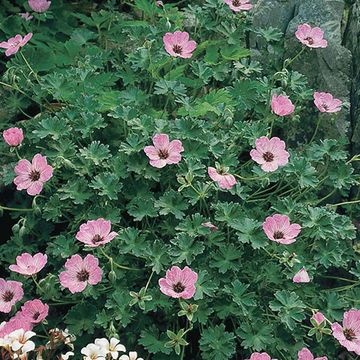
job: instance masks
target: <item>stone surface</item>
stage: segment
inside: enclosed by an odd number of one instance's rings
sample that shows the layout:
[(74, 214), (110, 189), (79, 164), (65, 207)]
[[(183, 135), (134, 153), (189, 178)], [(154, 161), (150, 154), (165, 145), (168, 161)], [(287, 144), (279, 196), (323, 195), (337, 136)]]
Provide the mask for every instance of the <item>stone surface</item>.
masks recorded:
[[(344, 108), (336, 117), (335, 126), (328, 126), (325, 130), (327, 136), (334, 137), (341, 135), (348, 135), (354, 143), (354, 150), (360, 147), (360, 121), (358, 120), (360, 113), (359, 97), (360, 65), (359, 25), (360, 13), (360, 0), (354, 0), (349, 4), (342, 0), (257, 0), (254, 9), (254, 25), (259, 27), (266, 28), (270, 26), (275, 27), (283, 31), (285, 35), (285, 50), (284, 59), (294, 56), (301, 48), (294, 35), (298, 25), (304, 23), (308, 23), (313, 26), (320, 26), (325, 32), (325, 37), (330, 45), (325, 49), (307, 50), (301, 57), (292, 64), (292, 68), (303, 74), (308, 78), (310, 86), (319, 91), (327, 91), (346, 102), (352, 103), (352, 107), (348, 109)], [(250, 37), (250, 45), (255, 51), (267, 44), (262, 43), (255, 37)], [(263, 62), (267, 59), (258, 59)]]

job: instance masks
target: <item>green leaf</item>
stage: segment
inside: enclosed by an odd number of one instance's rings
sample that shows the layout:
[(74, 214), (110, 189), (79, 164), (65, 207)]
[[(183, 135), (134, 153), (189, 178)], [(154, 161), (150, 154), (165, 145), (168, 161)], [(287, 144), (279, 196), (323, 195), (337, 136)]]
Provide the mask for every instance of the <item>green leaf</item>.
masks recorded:
[(188, 205), (183, 197), (180, 193), (173, 191), (175, 190), (171, 190), (164, 193), (155, 203), (155, 207), (160, 209), (158, 214), (165, 215), (172, 214), (178, 219), (182, 219), (185, 215), (183, 211), (188, 209)]
[(264, 324), (260, 327), (255, 325), (255, 324), (244, 322), (240, 326), (240, 328), (236, 330), (236, 334), (242, 339), (241, 345), (246, 349), (250, 348), (256, 351), (259, 351), (265, 349), (276, 341), (272, 335), (274, 331), (273, 326), (269, 325), (264, 325)]
[(144, 330), (141, 331), (140, 337), (141, 337), (138, 342), (141, 345), (150, 353), (156, 354), (158, 353), (162, 353), (168, 355), (173, 351), (169, 348), (165, 347), (165, 343), (167, 342), (168, 338), (163, 334), (159, 335), (159, 331), (156, 327), (156, 326), (153, 325), (148, 328)]
[(250, 50), (245, 48), (243, 48), (239, 45), (231, 46), (227, 45), (220, 48), (220, 52), (223, 58), (227, 60), (238, 60), (242, 58), (250, 56)]
[(275, 293), (276, 300), (270, 301), (270, 306), (271, 310), (278, 312), (279, 320), (284, 323), (290, 330), (295, 330), (296, 322), (300, 322), (305, 319), (304, 310), (306, 307), (304, 303), (298, 297), (295, 292), (290, 292), (286, 290), (282, 290)]
[(203, 360), (227, 360), (231, 358), (235, 353), (235, 345), (234, 334), (229, 332), (225, 331), (225, 326), (223, 324), (207, 328), (202, 332), (200, 341), (199, 342)]
[(94, 334), (94, 322), (96, 318), (97, 308), (93, 305), (88, 303), (81, 303), (74, 306), (70, 309), (65, 317), (65, 323), (69, 330), (69, 332), (75, 335), (81, 335), (84, 331), (90, 334)]

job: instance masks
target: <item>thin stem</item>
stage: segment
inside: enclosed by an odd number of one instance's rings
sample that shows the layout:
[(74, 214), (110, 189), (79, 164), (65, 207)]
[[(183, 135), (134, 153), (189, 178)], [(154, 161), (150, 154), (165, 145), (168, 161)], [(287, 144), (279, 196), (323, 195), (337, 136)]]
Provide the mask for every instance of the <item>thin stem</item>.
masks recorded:
[(283, 69), (285, 69), (291, 65), (297, 58), (301, 56), (304, 51), (305, 51), (306, 47), (303, 47), (299, 53), (294, 57), (288, 61), (285, 60), (283, 67)]
[(34, 211), (34, 209), (20, 208), (15, 208), (7, 207), (0, 205), (0, 209), (10, 211), (29, 212)]
[(39, 291), (44, 292), (45, 292), (38, 282), (37, 281), (35, 275), (32, 275), (32, 278), (36, 286), (39, 290)]
[(351, 204), (360, 203), (360, 200), (355, 200), (353, 201), (349, 201), (333, 204), (329, 204), (326, 206), (333, 207), (344, 205)]
[(312, 137), (309, 142), (309, 144), (311, 144), (315, 138), (317, 134), (320, 124), (321, 120), (321, 115), (320, 115), (317, 122), (315, 130)]
[(259, 177), (252, 177), (246, 178), (241, 176), (237, 174), (234, 174), (234, 176), (242, 180), (247, 181), (256, 180), (263, 179), (267, 177), (267, 175)]
[(153, 270), (146, 284), (145, 289), (145, 294), (148, 288), (152, 278), (154, 274), (154, 272)]
[(30, 70), (31, 71), (30, 74), (33, 73), (37, 82), (40, 84), (40, 82), (37, 74), (33, 69), (21, 51), (20, 54), (28, 67)]
[(127, 270), (136, 271), (140, 271), (141, 269), (126, 267), (128, 266), (121, 265), (114, 261), (112, 257), (106, 254), (102, 247), (99, 247), (100, 250), (103, 255), (114, 265), (119, 268)]

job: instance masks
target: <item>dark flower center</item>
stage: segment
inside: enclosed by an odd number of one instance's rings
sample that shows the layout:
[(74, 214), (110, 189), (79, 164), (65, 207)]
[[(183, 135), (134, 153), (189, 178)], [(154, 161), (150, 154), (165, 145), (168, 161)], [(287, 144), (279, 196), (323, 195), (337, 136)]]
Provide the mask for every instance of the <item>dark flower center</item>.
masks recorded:
[(86, 270), (84, 269), (80, 271), (77, 274), (77, 278), (79, 281), (84, 282), (88, 280), (89, 278), (89, 272)]
[(326, 109), (326, 111), (329, 110), (329, 106), (327, 104), (323, 103), (322, 105), (325, 111)]
[(274, 239), (280, 239), (284, 238), (284, 233), (280, 231), (275, 231), (273, 235)]
[(177, 293), (181, 293), (185, 290), (185, 286), (180, 282), (177, 283), (173, 285), (173, 290)]
[(344, 329), (343, 333), (346, 339), (350, 341), (354, 340), (356, 337), (356, 336), (355, 332), (351, 329)]
[(14, 297), (14, 293), (12, 291), (8, 290), (4, 292), (2, 296), (3, 301), (6, 302), (10, 302)]
[(161, 160), (162, 159), (167, 159), (169, 155), (168, 151), (166, 150), (160, 150), (159, 149), (158, 154)]
[(97, 234), (97, 235), (94, 236), (92, 240), (92, 241), (95, 245), (96, 243), (104, 240), (102, 236), (101, 238), (101, 236)]
[(31, 181), (38, 181), (40, 178), (40, 172), (35, 170), (32, 170), (30, 173), (29, 177)]
[(263, 154), (263, 159), (267, 162), (272, 162), (274, 159), (274, 154), (270, 152), (267, 152)]
[(236, 7), (240, 6), (241, 4), (239, 0), (233, 0), (232, 3), (233, 6)]
[(305, 39), (311, 46), (314, 42), (313, 38), (309, 37), (308, 37)]
[(41, 313), (38, 312), (34, 313), (33, 318), (33, 320), (37, 320), (39, 318), (40, 314)]
[(183, 49), (182, 48), (181, 46), (176, 44), (176, 45), (173, 46), (173, 51), (177, 54), (181, 54)]

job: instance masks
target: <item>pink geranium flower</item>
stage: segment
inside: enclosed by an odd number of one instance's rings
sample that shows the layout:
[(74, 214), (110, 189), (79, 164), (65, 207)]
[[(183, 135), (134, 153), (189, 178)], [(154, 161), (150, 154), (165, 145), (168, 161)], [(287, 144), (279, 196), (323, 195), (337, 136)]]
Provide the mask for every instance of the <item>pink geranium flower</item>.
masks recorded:
[(327, 360), (327, 356), (321, 357), (314, 358), (313, 354), (306, 348), (302, 348), (298, 353), (298, 360)]
[(307, 272), (303, 267), (302, 269), (295, 274), (293, 278), (293, 282), (296, 283), (306, 283), (310, 282), (310, 278)]
[(324, 32), (320, 29), (322, 28), (316, 27), (312, 28), (309, 24), (303, 24), (299, 25), (296, 32), (295, 33), (296, 38), (303, 44), (311, 48), (326, 48), (328, 44), (326, 40), (324, 38), (323, 40)]
[(28, 3), (31, 9), (36, 12), (41, 13), (46, 12), (49, 8), (51, 4), (51, 1), (43, 0), (28, 0)]
[(265, 352), (261, 353), (255, 352), (254, 354), (253, 352), (249, 360), (271, 360), (271, 357), (266, 353)]
[(352, 309), (344, 313), (343, 320), (343, 326), (337, 323), (333, 323), (331, 327), (333, 332), (333, 336), (338, 340), (341, 345), (345, 347), (348, 351), (352, 351), (356, 353), (354, 354), (360, 355), (360, 310)]
[(277, 96), (275, 93), (272, 97), (271, 104), (272, 112), (279, 116), (285, 116), (289, 115), (293, 113), (295, 109), (295, 107), (291, 101), (288, 96), (281, 95)]
[(247, 11), (251, 9), (252, 9), (253, 5), (251, 4), (249, 0), (224, 0), (224, 1), (228, 6), (229, 4), (230, 9), (236, 12), (243, 11)]
[(217, 231), (218, 229), (218, 227), (210, 222), (203, 222), (205, 223), (200, 224), (204, 227), (208, 228), (213, 232)]
[(313, 319), (319, 326), (324, 320), (325, 322), (325, 317), (321, 312), (317, 312), (310, 318)]
[(181, 161), (181, 154), (184, 150), (181, 140), (175, 140), (169, 141), (169, 136), (166, 134), (156, 134), (152, 138), (154, 146), (146, 146), (144, 149), (145, 154), (147, 155), (150, 160), (150, 165), (157, 168), (162, 168), (168, 164), (176, 164)]
[(25, 302), (25, 303), (21, 308), (21, 315), (31, 323), (39, 323), (43, 321), (47, 317), (49, 310), (49, 306), (38, 299), (34, 299), (36, 300), (32, 300)]
[(10, 281), (12, 280), (6, 281), (5, 279), (1, 278), (0, 279), (0, 312), (8, 313), (11, 311), (12, 307), (17, 301), (21, 300), (24, 294), (22, 286), (22, 283), (21, 283), (17, 281)]
[(31, 323), (23, 316), (21, 311), (20, 311), (15, 314), (9, 321), (5, 322), (0, 325), (0, 338), (4, 338), (7, 335), (18, 329), (22, 329), (25, 331), (33, 330), (32, 329), (34, 325)]
[(334, 98), (332, 94), (324, 92), (316, 92), (313, 94), (314, 100), (314, 102), (319, 111), (322, 112), (333, 113), (341, 111), (342, 100)]
[(197, 45), (195, 41), (189, 39), (189, 34), (186, 32), (176, 31), (173, 33), (166, 33), (163, 37), (163, 41), (165, 49), (171, 56), (185, 58), (191, 58), (192, 53), (195, 49)]
[(281, 244), (290, 244), (296, 241), (297, 236), (301, 230), (301, 226), (298, 224), (290, 224), (289, 217), (285, 215), (275, 214), (275, 215), (267, 217), (263, 225), (263, 229), (267, 237), (271, 240), (277, 242)]
[(3, 137), (5, 142), (9, 145), (13, 147), (19, 146), (22, 142), (24, 138), (23, 130), (19, 128), (15, 127), (14, 128), (10, 128), (6, 130), (3, 131)]
[(195, 284), (198, 278), (198, 274), (190, 269), (189, 267), (185, 266), (185, 268), (181, 269), (177, 266), (172, 266), (171, 270), (167, 270), (165, 278), (162, 278), (159, 280), (160, 290), (165, 295), (175, 298), (189, 299), (193, 297), (196, 291)]
[(285, 142), (276, 137), (269, 139), (264, 136), (257, 139), (255, 143), (256, 149), (251, 150), (250, 155), (253, 160), (257, 163), (261, 165), (262, 170), (266, 172), (272, 172), (278, 169), (279, 166), (283, 166), (288, 163), (288, 159), (290, 155), (285, 149)]
[(22, 190), (26, 189), (28, 194), (33, 196), (38, 194), (42, 191), (44, 183), (48, 181), (53, 175), (53, 168), (49, 165), (48, 165), (46, 157), (39, 154), (36, 154), (32, 160), (32, 164), (27, 160), (23, 159), (19, 161), (15, 167), (15, 172), (17, 176), (14, 180), (14, 184), (17, 186), (17, 190)]
[(234, 176), (225, 172), (221, 171), (218, 172), (214, 167), (208, 167), (208, 174), (212, 180), (213, 180), (217, 182), (220, 188), (225, 189), (231, 189), (237, 182)]
[(24, 253), (16, 257), (16, 264), (8, 266), (11, 271), (19, 273), (23, 275), (27, 275), (31, 276), (37, 273), (43, 269), (47, 262), (47, 255), (41, 254), (43, 253), (38, 253), (33, 256), (28, 253)]
[(19, 13), (19, 14), (24, 20), (29, 21), (32, 19), (33, 19), (33, 18), (32, 14), (31, 16), (29, 12), (24, 12), (26, 13)]
[(115, 232), (111, 232), (111, 222), (106, 220), (102, 218), (98, 218), (100, 219), (88, 221), (80, 226), (80, 230), (76, 233), (76, 239), (84, 243), (90, 247), (97, 247), (104, 244), (108, 243), (116, 237), (119, 234)]
[(74, 255), (66, 261), (65, 266), (65, 271), (61, 272), (59, 276), (60, 282), (62, 286), (69, 289), (71, 293), (82, 292), (86, 288), (88, 284), (95, 285), (101, 281), (102, 277), (102, 271), (99, 266), (99, 262), (97, 258), (92, 255), (88, 254), (83, 260), (80, 255)]
[(6, 41), (0, 43), (0, 48), (6, 49), (5, 54), (6, 56), (10, 56), (17, 53), (21, 47), (25, 46), (26, 43), (31, 39), (33, 34), (32, 33), (28, 33), (28, 34), (24, 36), (24, 38), (20, 35), (19, 34), (14, 37), (11, 38)]

